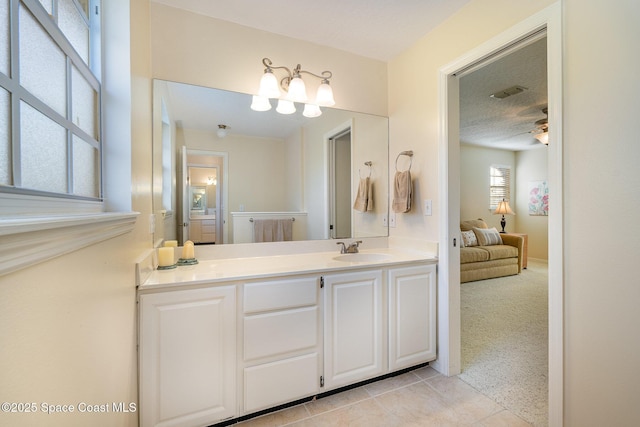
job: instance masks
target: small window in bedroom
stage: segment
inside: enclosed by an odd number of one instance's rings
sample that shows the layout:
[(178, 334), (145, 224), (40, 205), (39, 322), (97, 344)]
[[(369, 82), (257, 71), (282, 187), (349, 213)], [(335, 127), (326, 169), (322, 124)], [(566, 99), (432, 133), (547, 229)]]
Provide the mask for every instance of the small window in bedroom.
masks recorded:
[(503, 200), (510, 201), (511, 187), (510, 189), (511, 181), (511, 167), (503, 165), (490, 165), (490, 204), (489, 209), (493, 211), (497, 208), (498, 203)]

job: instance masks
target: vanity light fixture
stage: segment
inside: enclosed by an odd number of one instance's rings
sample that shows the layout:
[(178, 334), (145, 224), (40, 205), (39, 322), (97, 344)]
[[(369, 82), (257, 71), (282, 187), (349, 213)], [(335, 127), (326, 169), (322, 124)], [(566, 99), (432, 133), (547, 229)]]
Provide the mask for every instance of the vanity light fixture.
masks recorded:
[[(294, 102), (305, 103), (303, 115), (307, 117), (317, 117), (322, 114), (319, 107), (336, 105), (329, 81), (333, 74), (329, 71), (324, 71), (319, 75), (301, 69), (300, 63), (292, 70), (284, 66), (274, 66), (270, 58), (263, 58), (262, 62), (265, 67), (264, 73), (261, 79), (258, 95), (253, 96), (251, 107), (254, 111), (266, 111), (271, 109), (270, 98), (278, 99), (277, 111), (282, 114), (293, 114), (296, 110)], [(315, 100), (310, 103), (306, 90), (306, 86), (300, 74), (307, 74), (322, 80), (318, 88)], [(286, 70), (286, 75), (279, 80), (273, 72), (277, 69)], [(284, 89), (284, 96), (280, 89)]]
[(227, 136), (227, 126), (223, 124), (219, 124), (218, 126), (217, 135), (219, 138), (223, 138)]

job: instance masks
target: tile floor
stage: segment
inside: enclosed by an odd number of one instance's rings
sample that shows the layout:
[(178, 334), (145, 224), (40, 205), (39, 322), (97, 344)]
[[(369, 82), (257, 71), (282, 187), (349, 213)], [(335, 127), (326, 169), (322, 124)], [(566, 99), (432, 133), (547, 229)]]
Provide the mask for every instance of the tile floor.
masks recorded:
[(503, 426), (516, 427), (531, 425), (475, 390), (457, 377), (446, 377), (429, 367), (424, 367), (410, 372), (356, 388), (239, 423), (234, 426), (241, 427), (264, 427), (289, 426), (301, 427), (314, 426), (360, 426), (365, 427), (452, 426), (493, 427)]

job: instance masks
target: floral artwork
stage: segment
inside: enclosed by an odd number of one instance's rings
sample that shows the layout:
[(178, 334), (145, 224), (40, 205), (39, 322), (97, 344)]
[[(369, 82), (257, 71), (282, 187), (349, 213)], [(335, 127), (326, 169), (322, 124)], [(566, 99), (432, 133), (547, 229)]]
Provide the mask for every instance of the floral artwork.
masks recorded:
[(529, 198), (528, 205), (529, 215), (534, 216), (548, 216), (548, 187), (546, 181), (533, 181), (529, 183)]

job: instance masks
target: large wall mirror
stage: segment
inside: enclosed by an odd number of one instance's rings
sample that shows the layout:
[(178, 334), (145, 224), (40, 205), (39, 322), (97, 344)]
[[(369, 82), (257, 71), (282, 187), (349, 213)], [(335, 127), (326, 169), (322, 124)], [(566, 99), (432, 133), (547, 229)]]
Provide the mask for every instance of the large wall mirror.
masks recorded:
[(380, 116), (322, 107), (322, 115), (314, 118), (303, 117), (301, 104), (296, 113), (286, 115), (275, 112), (275, 100), (271, 111), (251, 111), (252, 95), (154, 79), (153, 138), (153, 208), (156, 215), (155, 245), (165, 240), (178, 240), (180, 244), (189, 239), (197, 243), (222, 244), (270, 241), (376, 237), (387, 236), (388, 194), (388, 118)]

